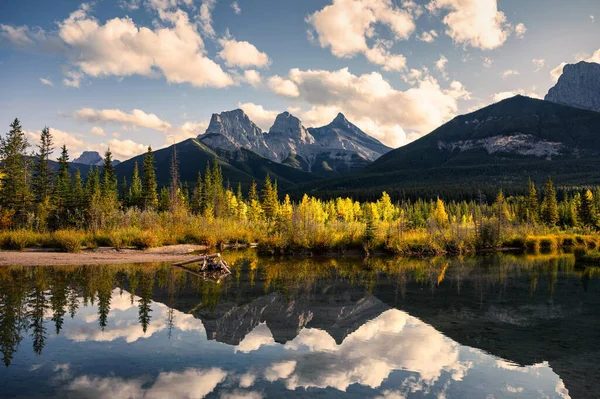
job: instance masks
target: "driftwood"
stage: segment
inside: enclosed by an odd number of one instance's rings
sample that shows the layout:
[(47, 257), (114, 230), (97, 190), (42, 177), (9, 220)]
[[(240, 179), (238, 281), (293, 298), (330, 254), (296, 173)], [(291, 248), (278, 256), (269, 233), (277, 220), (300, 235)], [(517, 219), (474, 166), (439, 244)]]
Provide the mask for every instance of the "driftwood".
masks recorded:
[[(218, 283), (224, 277), (231, 274), (231, 272), (226, 261), (222, 259), (220, 253), (209, 255), (205, 255), (184, 261), (175, 263), (172, 266), (179, 268), (206, 280), (214, 281)], [(184, 266), (189, 265), (195, 263), (200, 263), (202, 273)], [(216, 280), (210, 277), (218, 277)]]

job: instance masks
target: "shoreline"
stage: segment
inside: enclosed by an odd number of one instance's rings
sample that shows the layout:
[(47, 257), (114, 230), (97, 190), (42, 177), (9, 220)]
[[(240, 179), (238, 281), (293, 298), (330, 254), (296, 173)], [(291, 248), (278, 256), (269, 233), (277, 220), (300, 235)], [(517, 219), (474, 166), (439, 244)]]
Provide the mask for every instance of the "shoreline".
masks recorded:
[(204, 245), (180, 244), (143, 250), (131, 249), (117, 249), (109, 247), (102, 247), (94, 250), (88, 249), (75, 253), (53, 251), (43, 248), (28, 249), (23, 251), (0, 251), (0, 266), (51, 266), (84, 265), (118, 264), (139, 263), (171, 262), (183, 260), (197, 255), (197, 251), (204, 251), (210, 248)]

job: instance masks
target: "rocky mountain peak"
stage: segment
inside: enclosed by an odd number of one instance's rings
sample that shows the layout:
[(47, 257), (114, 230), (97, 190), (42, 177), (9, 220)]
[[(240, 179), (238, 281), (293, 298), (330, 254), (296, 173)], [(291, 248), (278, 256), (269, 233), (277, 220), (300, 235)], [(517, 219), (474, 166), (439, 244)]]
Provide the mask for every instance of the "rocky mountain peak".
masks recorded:
[[(96, 151), (84, 151), (81, 155), (73, 160), (73, 163), (88, 165), (92, 165), (101, 166), (104, 161), (100, 154)], [(121, 162), (117, 160), (113, 160), (113, 164), (116, 165)]]
[(561, 104), (594, 111), (600, 112), (600, 64), (582, 61), (576, 64), (568, 64), (563, 68), (563, 72), (555, 86), (551, 88), (545, 98), (545, 100)]
[(278, 135), (285, 139), (291, 139), (297, 141), (297, 144), (312, 144), (315, 140), (298, 118), (286, 111), (277, 116), (275, 121), (269, 132), (268, 140), (276, 140), (276, 135)]
[(350, 123), (344, 115), (340, 111), (334, 119), (331, 124), (333, 125), (346, 126), (350, 125)]

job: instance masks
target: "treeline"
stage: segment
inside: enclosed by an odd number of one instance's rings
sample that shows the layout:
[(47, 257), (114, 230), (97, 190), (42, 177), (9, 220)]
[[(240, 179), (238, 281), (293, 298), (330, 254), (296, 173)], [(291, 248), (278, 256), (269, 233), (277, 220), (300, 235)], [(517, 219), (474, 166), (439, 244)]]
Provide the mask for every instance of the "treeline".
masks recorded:
[(105, 152), (103, 166), (92, 168), (84, 179), (79, 172), (70, 173), (68, 148), (62, 146), (58, 162), (58, 172), (53, 172), (48, 162), (55, 145), (49, 129), (42, 130), (36, 153), (28, 157), (29, 144), (19, 122), (15, 119), (7, 136), (0, 140), (0, 155), (3, 161), (0, 192), (0, 228), (12, 230), (18, 229), (40, 233), (69, 229), (81, 232), (107, 232), (124, 231), (120, 238), (111, 233), (99, 238), (80, 237), (80, 245), (93, 246), (104, 245), (144, 247), (184, 242), (213, 244), (243, 242), (259, 242), (266, 251), (282, 252), (297, 248), (308, 250), (344, 250), (350, 248), (376, 249), (383, 248), (399, 253), (412, 252), (420, 248), (426, 252), (457, 251), (503, 246), (517, 234), (524, 243), (528, 235), (564, 232), (577, 233), (593, 233), (599, 228), (600, 189), (577, 191), (558, 199), (552, 180), (548, 179), (541, 195), (532, 181), (528, 182), (526, 194), (505, 197), (501, 189), (492, 203), (481, 195), (477, 200), (457, 201), (406, 199), (394, 202), (386, 192), (379, 193), (378, 199), (362, 203), (350, 198), (320, 199), (305, 195), (296, 203), (287, 195), (280, 197), (277, 186), (268, 176), (260, 188), (254, 182), (246, 193), (239, 184), (234, 188), (225, 182), (217, 159), (199, 174), (193, 186), (180, 182), (176, 146), (171, 157), (170, 182), (166, 187), (157, 187), (153, 150), (149, 148), (140, 167), (136, 162), (132, 175), (118, 184), (110, 149)]

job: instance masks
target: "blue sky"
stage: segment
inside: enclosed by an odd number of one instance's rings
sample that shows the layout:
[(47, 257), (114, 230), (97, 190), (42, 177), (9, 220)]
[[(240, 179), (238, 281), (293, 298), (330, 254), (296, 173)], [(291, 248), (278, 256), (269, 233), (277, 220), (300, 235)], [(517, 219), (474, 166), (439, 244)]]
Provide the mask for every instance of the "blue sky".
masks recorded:
[(7, 0), (0, 2), (0, 121), (4, 125), (3, 134), (14, 117), (19, 117), (34, 143), (40, 129), (51, 126), (57, 145), (67, 144), (74, 156), (86, 149), (102, 151), (109, 145), (120, 160), (143, 152), (147, 144), (157, 148), (203, 133), (212, 113), (242, 107), (261, 128), (268, 130), (278, 112), (289, 110), (309, 126), (325, 125), (340, 111), (365, 131), (393, 148), (408, 143), (455, 116), (518, 93), (542, 98), (560, 73), (562, 64), (585, 60), (600, 62), (600, 2), (593, 0), (320, 0), (101, 0), (85, 3), (75, 1)]

